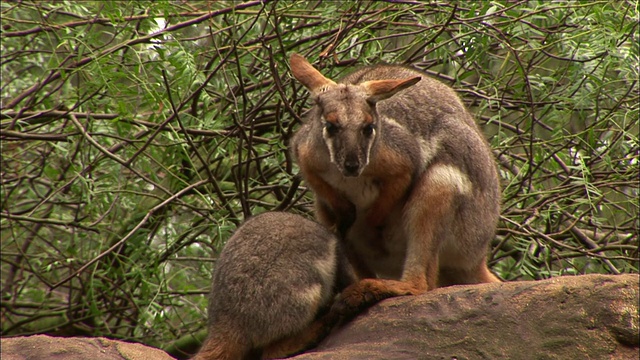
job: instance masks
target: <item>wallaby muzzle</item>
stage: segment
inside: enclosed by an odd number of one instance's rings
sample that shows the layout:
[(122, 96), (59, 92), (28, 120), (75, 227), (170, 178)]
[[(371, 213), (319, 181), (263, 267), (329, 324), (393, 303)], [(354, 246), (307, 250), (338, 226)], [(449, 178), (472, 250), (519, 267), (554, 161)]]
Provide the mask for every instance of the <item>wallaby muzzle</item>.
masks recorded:
[(353, 177), (353, 176), (357, 176), (359, 175), (361, 171), (360, 166), (360, 162), (356, 156), (347, 156), (347, 159), (344, 161), (343, 166), (342, 172), (344, 176)]
[(332, 161), (343, 176), (348, 177), (358, 177), (369, 163), (369, 152), (372, 146), (373, 138), (367, 138), (346, 128), (342, 133), (332, 138), (326, 140), (328, 143)]

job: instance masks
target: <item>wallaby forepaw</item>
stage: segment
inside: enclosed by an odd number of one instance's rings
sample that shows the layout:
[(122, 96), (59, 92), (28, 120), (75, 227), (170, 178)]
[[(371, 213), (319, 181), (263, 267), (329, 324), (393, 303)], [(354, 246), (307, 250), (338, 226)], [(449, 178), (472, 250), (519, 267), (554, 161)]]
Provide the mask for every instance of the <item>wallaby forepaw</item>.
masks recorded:
[(339, 298), (334, 304), (331, 311), (337, 312), (340, 315), (347, 318), (353, 317), (365, 309), (384, 299), (394, 296), (379, 280), (373, 279), (365, 279), (348, 287), (341, 293)]

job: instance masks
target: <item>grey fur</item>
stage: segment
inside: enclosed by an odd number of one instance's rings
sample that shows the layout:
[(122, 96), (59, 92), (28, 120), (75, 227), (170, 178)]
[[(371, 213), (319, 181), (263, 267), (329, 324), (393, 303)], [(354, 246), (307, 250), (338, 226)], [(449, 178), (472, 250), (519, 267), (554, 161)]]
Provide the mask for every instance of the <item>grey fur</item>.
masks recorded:
[[(316, 196), (319, 220), (344, 236), (351, 259), (362, 263), (360, 275), (407, 281), (433, 264), (440, 269), (439, 285), (498, 281), (487, 269), (484, 263), (488, 244), (495, 235), (500, 208), (500, 189), (496, 166), (490, 149), (482, 133), (456, 93), (449, 87), (414, 68), (394, 65), (377, 65), (358, 69), (336, 82), (321, 79), (298, 55), (292, 55), (292, 74), (310, 90), (315, 105), (308, 113), (304, 123), (291, 140), (291, 151), (303, 170), (309, 168), (304, 176), (322, 179), (351, 204), (335, 210), (325, 197)], [(383, 223), (372, 228), (366, 222), (367, 211), (376, 198), (376, 190), (383, 191), (385, 169), (394, 166), (376, 160), (382, 151), (410, 164), (411, 182)], [(417, 184), (443, 184), (456, 193), (438, 224), (428, 229), (428, 234), (416, 232), (422, 222), (430, 220), (414, 214), (418, 210), (425, 212), (442, 204), (421, 203), (421, 198), (433, 200), (434, 191)], [(362, 88), (368, 82), (387, 79), (410, 79), (418, 76), (422, 79), (415, 84), (374, 103)], [(341, 126), (331, 139), (322, 136), (329, 113)], [(367, 113), (373, 117), (375, 137), (369, 140), (362, 138), (361, 129), (367, 122)], [(357, 174), (345, 170), (344, 162), (349, 156), (358, 158), (362, 167)], [(308, 84), (323, 84), (320, 92)], [(367, 141), (371, 141), (369, 153), (364, 151)]]
[(273, 342), (301, 331), (312, 322), (320, 310), (329, 305), (336, 292), (336, 279), (339, 263), (338, 258), (341, 254), (336, 238), (321, 225), (297, 215), (279, 212), (267, 212), (251, 218), (238, 228), (227, 242), (216, 263), (209, 300), (209, 337), (203, 348), (201, 359), (218, 358), (227, 358), (222, 355), (254, 352)]

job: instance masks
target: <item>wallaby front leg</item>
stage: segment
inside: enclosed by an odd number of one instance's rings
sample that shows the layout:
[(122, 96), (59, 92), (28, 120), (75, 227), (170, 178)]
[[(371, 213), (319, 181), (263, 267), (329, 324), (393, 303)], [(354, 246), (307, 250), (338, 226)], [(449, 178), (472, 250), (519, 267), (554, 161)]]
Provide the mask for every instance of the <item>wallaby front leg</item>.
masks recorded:
[(408, 295), (416, 295), (425, 291), (416, 287), (412, 284), (405, 282), (395, 280), (377, 279), (364, 279), (348, 287), (341, 293), (339, 298), (333, 306), (331, 311), (339, 314), (347, 319), (353, 317), (363, 310), (387, 298)]
[(301, 166), (301, 171), (308, 184), (314, 191), (316, 198), (316, 214), (318, 221), (326, 226), (333, 232), (342, 236), (350, 226), (354, 223), (356, 216), (355, 206), (348, 200), (341, 195), (325, 181), (314, 172), (306, 170), (304, 166)]
[[(379, 194), (376, 200), (369, 210), (367, 216), (367, 224), (372, 227), (378, 227), (382, 226), (393, 209), (406, 195), (407, 190), (411, 184), (413, 174), (412, 172), (413, 166), (409, 158), (405, 156), (401, 156), (387, 149), (380, 149), (378, 156), (378, 160), (371, 170), (372, 173), (383, 174), (377, 176), (377, 180), (379, 188)], [(376, 166), (385, 167), (377, 171)]]

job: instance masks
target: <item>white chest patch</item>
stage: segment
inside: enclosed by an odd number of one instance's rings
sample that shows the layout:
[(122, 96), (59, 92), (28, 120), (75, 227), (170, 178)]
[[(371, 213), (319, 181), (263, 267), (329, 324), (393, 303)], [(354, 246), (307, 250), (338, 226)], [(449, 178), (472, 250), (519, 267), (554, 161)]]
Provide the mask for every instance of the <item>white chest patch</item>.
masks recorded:
[(368, 209), (372, 205), (379, 195), (379, 189), (372, 178), (366, 176), (350, 177), (344, 177), (337, 169), (333, 168), (322, 175), (323, 179), (329, 183), (333, 187), (343, 193), (356, 207), (360, 211)]

